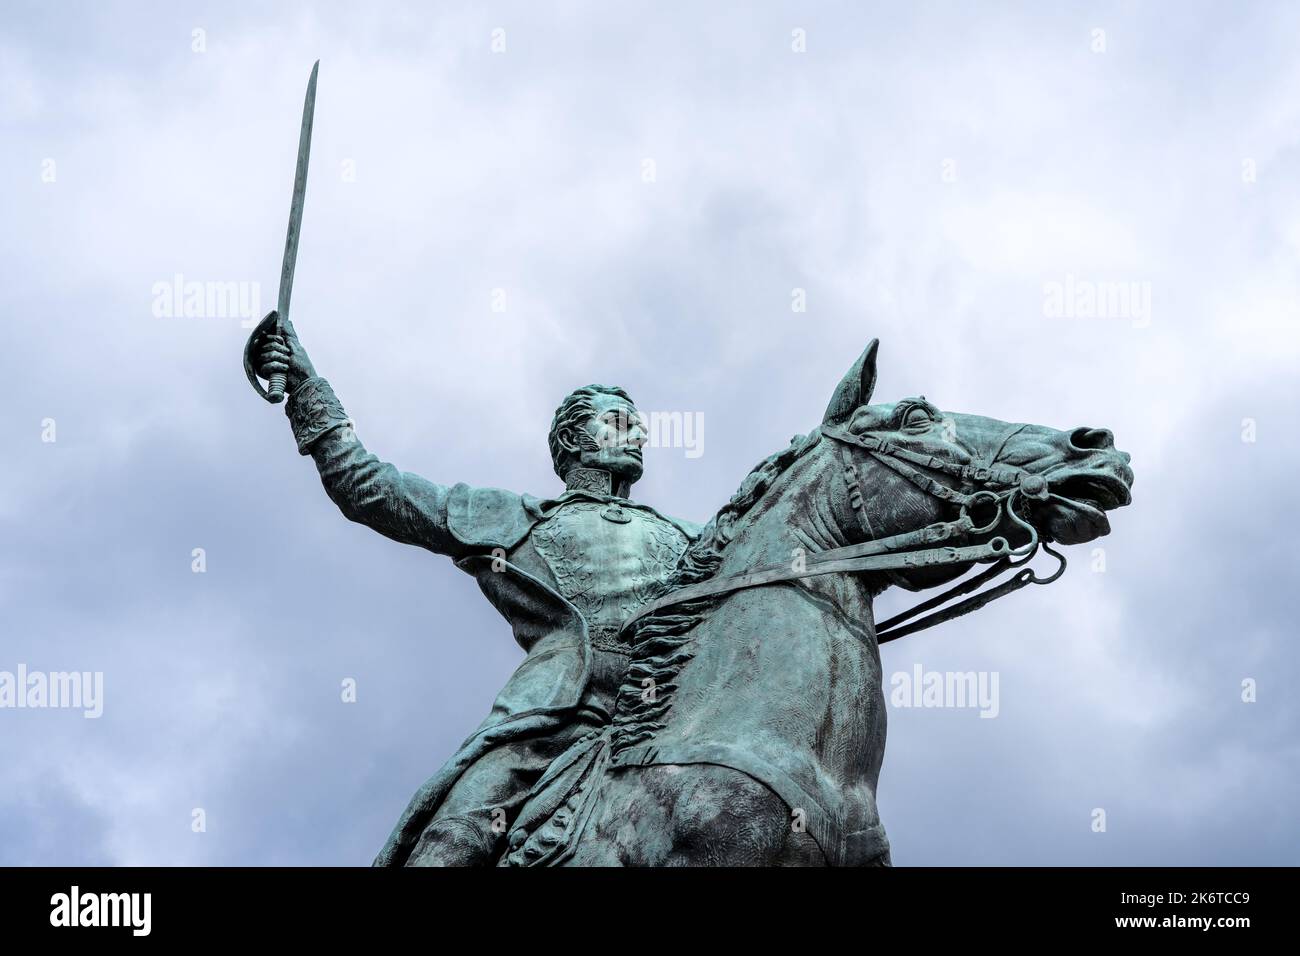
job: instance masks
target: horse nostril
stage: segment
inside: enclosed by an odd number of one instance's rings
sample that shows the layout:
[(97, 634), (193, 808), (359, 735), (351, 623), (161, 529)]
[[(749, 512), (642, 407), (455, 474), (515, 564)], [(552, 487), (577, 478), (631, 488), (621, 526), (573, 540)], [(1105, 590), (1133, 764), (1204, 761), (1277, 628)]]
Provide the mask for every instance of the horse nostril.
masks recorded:
[(1113, 435), (1109, 430), (1082, 427), (1074, 430), (1070, 436), (1070, 444), (1075, 448), (1081, 450), (1094, 450), (1114, 448)]

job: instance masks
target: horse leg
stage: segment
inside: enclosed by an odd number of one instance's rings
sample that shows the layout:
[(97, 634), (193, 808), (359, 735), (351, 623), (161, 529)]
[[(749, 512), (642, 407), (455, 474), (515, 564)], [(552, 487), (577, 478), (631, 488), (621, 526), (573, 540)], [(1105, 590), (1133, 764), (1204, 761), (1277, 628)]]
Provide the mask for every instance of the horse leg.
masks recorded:
[(610, 774), (603, 782), (598, 800), (569, 865), (602, 866), (737, 866), (826, 865), (827, 861), (812, 836), (795, 826), (791, 810), (773, 791), (747, 774), (711, 763), (630, 768)]

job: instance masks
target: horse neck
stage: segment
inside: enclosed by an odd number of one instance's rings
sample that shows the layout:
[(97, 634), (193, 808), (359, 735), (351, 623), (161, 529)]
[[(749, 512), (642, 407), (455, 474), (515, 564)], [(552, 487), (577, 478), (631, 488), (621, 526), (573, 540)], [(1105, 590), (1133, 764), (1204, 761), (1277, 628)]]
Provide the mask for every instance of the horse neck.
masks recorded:
[[(794, 564), (799, 556), (850, 544), (862, 538), (859, 515), (851, 506), (836, 448), (826, 440), (817, 448), (793, 463), (740, 521), (737, 532), (723, 554), (723, 559), (715, 574), (720, 576), (743, 573), (763, 567)], [(839, 573), (802, 578), (802, 586), (828, 600), (874, 641), (873, 597), (882, 589), (882, 582), (862, 575)]]
[(829, 457), (830, 443), (824, 440), (820, 445), (791, 464), (747, 513), (738, 519), (734, 536), (725, 549), (718, 574), (737, 574), (768, 566), (794, 562), (801, 550), (805, 553), (837, 547), (848, 543), (847, 528), (852, 532), (854, 516), (841, 514), (845, 497), (833, 457)]

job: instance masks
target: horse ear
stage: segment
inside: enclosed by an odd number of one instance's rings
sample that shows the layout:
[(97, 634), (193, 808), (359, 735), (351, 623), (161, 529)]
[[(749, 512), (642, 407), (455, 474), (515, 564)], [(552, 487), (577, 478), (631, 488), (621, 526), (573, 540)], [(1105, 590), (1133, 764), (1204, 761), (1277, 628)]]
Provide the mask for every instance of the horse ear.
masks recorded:
[(822, 423), (838, 424), (848, 419), (858, 407), (869, 403), (874, 389), (877, 375), (876, 362), (879, 339), (872, 339), (865, 350), (838, 385), (828, 405)]

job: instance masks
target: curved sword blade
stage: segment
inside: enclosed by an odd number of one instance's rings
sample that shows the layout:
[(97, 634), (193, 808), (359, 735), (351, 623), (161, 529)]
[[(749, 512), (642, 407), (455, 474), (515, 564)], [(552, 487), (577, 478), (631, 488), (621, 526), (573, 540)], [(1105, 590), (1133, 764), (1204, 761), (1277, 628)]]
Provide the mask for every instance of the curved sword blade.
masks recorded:
[(305, 196), (305, 189), (309, 162), (319, 61), (318, 59), (312, 69), (305, 97), (294, 183), (277, 304), (279, 323), (283, 324), (288, 318)]

